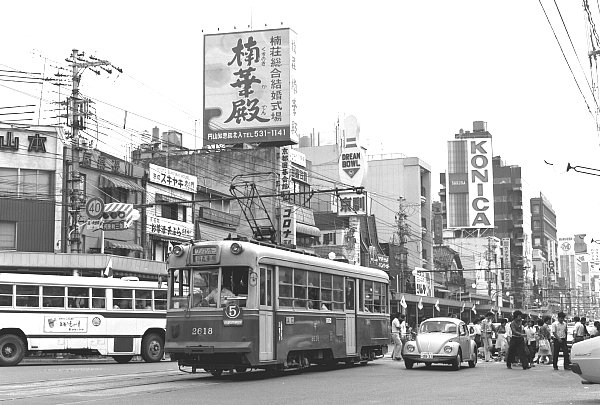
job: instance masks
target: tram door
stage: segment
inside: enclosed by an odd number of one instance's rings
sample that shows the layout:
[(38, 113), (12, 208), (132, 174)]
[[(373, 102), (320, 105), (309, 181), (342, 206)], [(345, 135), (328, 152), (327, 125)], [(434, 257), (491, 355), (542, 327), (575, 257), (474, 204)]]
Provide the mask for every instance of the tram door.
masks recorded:
[(356, 296), (355, 281), (354, 279), (346, 278), (345, 293), (346, 333), (345, 340), (346, 338), (346, 355), (353, 355), (357, 353), (356, 342)]
[(274, 312), (273, 307), (274, 303), (273, 292), (273, 267), (260, 267), (260, 290), (259, 313), (259, 361), (267, 361), (274, 360)]

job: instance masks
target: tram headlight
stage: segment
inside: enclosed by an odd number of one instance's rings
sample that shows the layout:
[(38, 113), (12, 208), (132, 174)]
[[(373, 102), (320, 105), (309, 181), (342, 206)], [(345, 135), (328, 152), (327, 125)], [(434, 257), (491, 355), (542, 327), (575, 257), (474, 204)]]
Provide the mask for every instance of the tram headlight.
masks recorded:
[(177, 257), (179, 257), (183, 255), (184, 251), (183, 247), (180, 245), (175, 245), (172, 250), (172, 254)]
[(242, 253), (243, 249), (242, 245), (238, 243), (232, 243), (230, 250), (232, 254), (237, 255), (241, 253)]

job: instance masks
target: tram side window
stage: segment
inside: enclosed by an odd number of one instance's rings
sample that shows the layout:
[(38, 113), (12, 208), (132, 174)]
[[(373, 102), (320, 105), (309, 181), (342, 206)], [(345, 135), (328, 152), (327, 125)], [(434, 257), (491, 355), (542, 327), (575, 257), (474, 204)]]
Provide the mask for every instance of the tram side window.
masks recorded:
[(16, 307), (39, 307), (39, 286), (29, 285), (16, 285)]
[(65, 288), (56, 286), (42, 286), (42, 304), (44, 308), (64, 308), (65, 302)]
[(127, 289), (113, 289), (113, 309), (133, 309), (132, 303), (133, 299), (133, 290)]
[(106, 290), (102, 288), (92, 288), (92, 308), (97, 309), (105, 309), (106, 307)]
[(135, 290), (135, 310), (152, 310), (152, 290)]
[(290, 268), (280, 267), (279, 272), (279, 307), (293, 307), (293, 270)]
[(328, 274), (321, 274), (321, 309), (325, 310), (329, 310), (333, 309), (332, 304), (332, 275)]
[(307, 308), (317, 310), (321, 309), (320, 296), (320, 274), (312, 271), (308, 271), (308, 301)]
[(294, 275), (294, 297), (295, 299), (294, 304), (295, 308), (307, 309), (307, 271), (303, 270), (294, 269), (293, 273)]
[(166, 310), (167, 304), (166, 306), (167, 298), (167, 291), (165, 290), (154, 290), (154, 309), (157, 310), (162, 310), (162, 311)]
[(345, 300), (346, 306), (346, 310), (354, 310), (355, 308), (355, 289), (354, 291), (355, 281), (352, 279), (347, 278), (349, 279), (346, 279)]
[(13, 286), (9, 284), (0, 284), (0, 307), (11, 307), (12, 305)]
[(364, 281), (360, 280), (358, 281), (359, 295), (359, 303), (358, 305), (359, 311), (366, 311), (365, 302), (365, 288)]
[(170, 274), (169, 280), (170, 296), (169, 309), (184, 309), (188, 307), (190, 288), (190, 269), (174, 269)]
[(333, 295), (332, 310), (344, 310), (344, 279), (342, 276), (338, 276), (334, 275), (333, 278), (333, 286), (332, 291)]
[(363, 308), (365, 312), (374, 312), (373, 291), (374, 293), (373, 285), (373, 281), (369, 281), (365, 280), (364, 283), (365, 296), (364, 301), (364, 308)]
[(89, 308), (89, 287), (68, 287), (68, 308)]

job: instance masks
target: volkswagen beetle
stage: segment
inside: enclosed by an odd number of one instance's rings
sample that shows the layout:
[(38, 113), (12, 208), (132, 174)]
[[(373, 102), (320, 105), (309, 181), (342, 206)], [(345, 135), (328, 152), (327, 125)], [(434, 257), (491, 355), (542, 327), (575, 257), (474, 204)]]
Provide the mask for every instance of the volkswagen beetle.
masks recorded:
[(475, 367), (477, 360), (477, 350), (475, 342), (470, 336), (468, 332), (467, 325), (460, 319), (444, 317), (426, 319), (420, 324), (417, 335), (415, 340), (406, 342), (402, 350), (402, 354), (406, 369), (412, 369), (415, 363), (423, 363), (428, 367), (435, 363), (443, 363), (452, 365), (453, 369), (459, 370), (463, 362), (468, 362), (469, 367)]

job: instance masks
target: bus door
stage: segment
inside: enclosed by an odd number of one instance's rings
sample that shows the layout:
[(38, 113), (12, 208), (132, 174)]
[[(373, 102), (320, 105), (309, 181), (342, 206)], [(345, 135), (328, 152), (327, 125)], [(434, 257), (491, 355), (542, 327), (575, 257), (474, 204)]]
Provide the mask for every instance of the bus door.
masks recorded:
[(346, 278), (345, 293), (345, 304), (346, 324), (345, 326), (346, 334), (345, 338), (346, 342), (346, 355), (354, 355), (357, 353), (356, 342), (356, 297), (355, 280), (350, 278)]
[(259, 361), (269, 361), (274, 360), (275, 356), (274, 343), (274, 311), (273, 276), (274, 272), (272, 267), (267, 266), (265, 267), (260, 267), (260, 274), (259, 281), (260, 285), (259, 310)]

